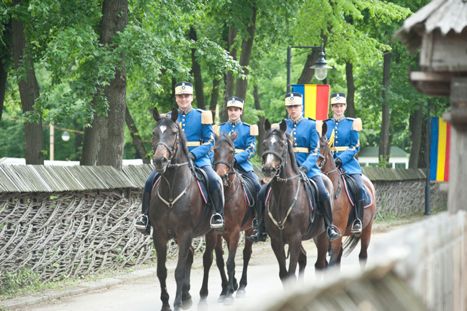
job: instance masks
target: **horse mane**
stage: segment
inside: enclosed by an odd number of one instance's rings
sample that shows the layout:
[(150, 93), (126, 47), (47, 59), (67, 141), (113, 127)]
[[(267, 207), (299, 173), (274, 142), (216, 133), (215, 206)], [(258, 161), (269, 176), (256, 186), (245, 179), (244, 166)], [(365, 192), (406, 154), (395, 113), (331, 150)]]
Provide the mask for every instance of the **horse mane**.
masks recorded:
[(287, 147), (292, 166), (294, 172), (298, 172), (299, 170), (296, 160), (294, 151), (293, 150), (292, 142), (291, 137), (289, 134), (285, 133), (287, 143)]
[(233, 141), (228, 134), (222, 133), (220, 136), (218, 140), (215, 141), (226, 141), (230, 147), (234, 148), (235, 149), (234, 143)]

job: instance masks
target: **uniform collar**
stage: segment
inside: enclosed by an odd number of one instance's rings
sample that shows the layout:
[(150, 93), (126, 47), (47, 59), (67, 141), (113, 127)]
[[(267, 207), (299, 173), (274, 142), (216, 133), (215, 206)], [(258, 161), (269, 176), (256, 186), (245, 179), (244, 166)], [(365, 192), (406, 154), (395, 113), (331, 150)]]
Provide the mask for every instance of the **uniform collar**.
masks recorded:
[(339, 122), (343, 120), (344, 118), (345, 120), (345, 116), (343, 115), (342, 117), (338, 119), (334, 118), (332, 119), (336, 122)]
[(238, 120), (234, 121), (233, 122), (229, 120), (228, 123), (233, 126), (237, 126), (242, 123), (241, 119), (239, 118)]
[(292, 123), (296, 124), (300, 123), (303, 119), (303, 116), (300, 116), (298, 119), (294, 120), (291, 118), (290, 119)]
[(191, 106), (185, 111), (184, 111), (180, 109), (178, 109), (180, 114), (184, 114), (186, 115), (190, 113), (193, 109), (193, 107)]

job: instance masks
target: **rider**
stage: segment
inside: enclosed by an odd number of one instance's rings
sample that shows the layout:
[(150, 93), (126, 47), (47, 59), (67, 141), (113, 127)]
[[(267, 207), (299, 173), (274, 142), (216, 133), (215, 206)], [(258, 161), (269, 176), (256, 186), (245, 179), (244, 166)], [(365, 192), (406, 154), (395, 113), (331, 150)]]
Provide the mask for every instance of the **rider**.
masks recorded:
[(256, 137), (258, 134), (258, 129), (257, 125), (252, 125), (242, 122), (241, 117), (243, 113), (244, 104), (244, 100), (239, 97), (233, 96), (227, 99), (227, 106), (226, 104), (229, 121), (222, 123), (219, 127), (219, 134), (230, 134), (236, 131), (237, 135), (234, 141), (235, 151), (235, 168), (239, 171), (241, 175), (252, 181), (255, 187), (257, 194), (261, 187), (259, 180), (253, 169), (250, 159), (255, 155), (256, 149)]
[[(332, 214), (330, 197), (324, 185), (320, 170), (316, 163), (318, 156), (318, 146), (319, 136), (316, 127), (316, 120), (302, 117), (303, 107), (303, 99), (301, 93), (288, 93), (285, 98), (285, 105), (290, 118), (286, 119), (287, 129), (287, 133), (292, 136), (294, 151), (297, 163), (300, 168), (306, 175), (310, 179), (317, 185), (318, 194), (320, 201), (318, 208), (323, 216), (326, 230), (329, 240), (334, 240), (340, 237), (338, 230), (332, 223)], [(256, 236), (252, 236), (252, 240), (257, 240), (264, 229), (264, 221), (258, 225)], [(260, 201), (264, 204), (263, 200)], [(263, 192), (261, 198), (263, 198)]]
[(354, 179), (358, 186), (358, 190), (355, 207), (356, 219), (352, 222), (351, 231), (354, 234), (361, 234), (363, 225), (362, 225), (364, 202), (364, 188), (362, 178), (362, 170), (355, 156), (358, 152), (360, 148), (359, 139), (359, 132), (362, 128), (362, 123), (360, 118), (353, 118), (345, 117), (344, 114), (347, 107), (345, 94), (341, 93), (336, 93), (331, 95), (331, 108), (333, 113), (333, 117), (324, 121), (327, 125), (327, 131), (326, 135), (329, 141), (335, 162), (337, 167), (341, 169), (348, 175)]
[[(175, 85), (175, 97), (178, 108), (178, 117), (177, 121), (185, 135), (190, 158), (196, 166), (201, 169), (206, 173), (208, 180), (208, 188), (214, 210), (210, 222), (211, 229), (222, 229), (224, 224), (223, 218), (224, 200), (222, 181), (220, 177), (216, 174), (211, 165), (210, 154), (214, 144), (214, 135), (212, 125), (212, 115), (211, 111), (204, 111), (200, 109), (195, 109), (192, 107), (193, 97), (193, 87), (191, 83), (186, 82), (182, 82)], [(154, 170), (150, 175), (145, 184), (142, 202), (142, 214), (137, 219), (135, 223), (136, 229), (144, 234), (149, 234), (150, 230), (150, 225), (148, 216), (149, 210), (150, 192), (158, 175)]]

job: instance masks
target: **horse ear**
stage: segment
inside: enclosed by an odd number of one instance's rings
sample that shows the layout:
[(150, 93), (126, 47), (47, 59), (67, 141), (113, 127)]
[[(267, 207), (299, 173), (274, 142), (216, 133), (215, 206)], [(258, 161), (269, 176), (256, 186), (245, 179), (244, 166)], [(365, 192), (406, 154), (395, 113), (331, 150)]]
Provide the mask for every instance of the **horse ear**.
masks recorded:
[(153, 108), (149, 110), (152, 112), (153, 118), (157, 121), (158, 121), (162, 118), (161, 117), (157, 109), (158, 108)]
[(287, 124), (286, 124), (285, 120), (282, 120), (280, 124), (279, 125), (280, 130), (283, 132), (285, 132), (287, 128)]
[(171, 112), (171, 120), (174, 122), (176, 122), (178, 117), (178, 110), (175, 108), (173, 108)]
[(269, 131), (271, 128), (271, 124), (267, 118), (264, 123), (264, 125), (265, 131)]
[(232, 141), (236, 141), (235, 140), (238, 136), (237, 132), (234, 131), (230, 133), (229, 136)]
[(321, 134), (322, 137), (326, 137), (327, 129), (327, 123), (325, 122), (323, 122)]

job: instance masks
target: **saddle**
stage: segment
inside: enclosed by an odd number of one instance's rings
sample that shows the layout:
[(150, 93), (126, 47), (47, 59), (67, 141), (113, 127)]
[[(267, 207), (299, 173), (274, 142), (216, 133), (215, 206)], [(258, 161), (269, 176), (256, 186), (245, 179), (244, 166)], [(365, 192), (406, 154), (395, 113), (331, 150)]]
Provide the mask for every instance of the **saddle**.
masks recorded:
[(256, 190), (254, 181), (246, 175), (242, 175), (241, 174), (237, 175), (240, 176), (240, 180), (242, 184), (244, 192), (244, 196), (247, 203), (250, 208), (254, 207), (255, 203), (256, 205), (257, 192)]
[(199, 189), (202, 197), (205, 204), (209, 204), (212, 205), (209, 199), (208, 183), (208, 179), (207, 175), (201, 168), (195, 167), (194, 168), (194, 175)]
[[(357, 193), (359, 190), (359, 188), (356, 182), (352, 176), (345, 174), (342, 175), (342, 176), (345, 192), (352, 206), (355, 206), (356, 203)], [(370, 206), (372, 202), (366, 186), (364, 184), (364, 188), (362, 200), (364, 201), (364, 208), (366, 208)]]

